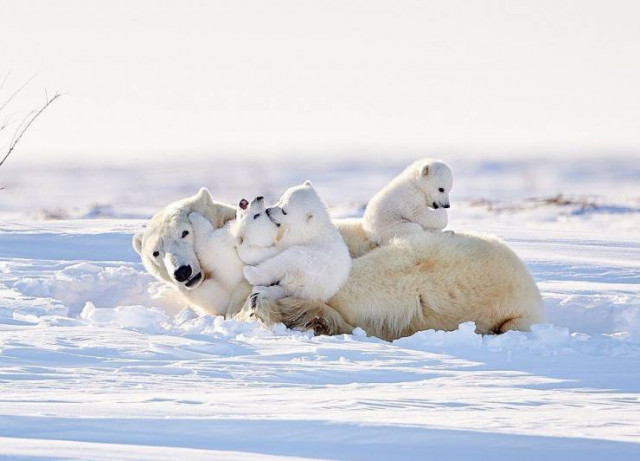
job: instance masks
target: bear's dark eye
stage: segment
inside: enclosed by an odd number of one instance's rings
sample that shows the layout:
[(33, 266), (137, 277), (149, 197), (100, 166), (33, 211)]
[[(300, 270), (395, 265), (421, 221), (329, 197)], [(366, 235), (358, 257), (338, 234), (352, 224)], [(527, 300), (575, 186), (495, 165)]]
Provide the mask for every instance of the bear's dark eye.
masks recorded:
[(256, 214), (253, 216), (253, 218), (254, 220), (258, 218), (259, 216), (260, 218), (260, 213)]
[(189, 232), (188, 230), (184, 230), (182, 233), (182, 234), (181, 238), (185, 238), (188, 234), (189, 236)]
[(439, 192), (442, 193), (446, 192), (445, 191), (444, 188), (439, 188)]
[(282, 211), (283, 215), (287, 215), (287, 213), (284, 209), (280, 210)]
[(153, 257), (158, 257), (159, 255), (159, 251), (154, 251), (153, 253)]

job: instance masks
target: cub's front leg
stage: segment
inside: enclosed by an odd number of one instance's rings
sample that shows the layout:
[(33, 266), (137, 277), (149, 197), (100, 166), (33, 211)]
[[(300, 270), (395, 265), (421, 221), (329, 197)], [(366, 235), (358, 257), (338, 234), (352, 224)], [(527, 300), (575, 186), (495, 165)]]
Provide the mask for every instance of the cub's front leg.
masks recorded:
[(399, 218), (399, 221), (392, 224), (387, 224), (377, 231), (376, 237), (379, 243), (386, 243), (395, 238), (401, 238), (416, 234), (420, 234), (424, 232), (424, 230), (421, 225), (414, 222), (411, 222), (404, 218)]
[(255, 266), (245, 266), (243, 272), (248, 282), (254, 286), (267, 286), (275, 285), (283, 279), (285, 274), (297, 268), (304, 257), (295, 247), (291, 247), (271, 258), (266, 260)]
[(243, 269), (243, 273), (245, 278), (251, 285), (256, 286), (269, 286), (274, 284), (278, 281), (277, 274), (275, 273), (268, 267), (263, 263), (257, 266), (245, 266)]
[(188, 216), (193, 228), (194, 233), (194, 237), (206, 237), (216, 229), (213, 226), (204, 216), (197, 212), (192, 212)]
[(448, 215), (446, 209), (442, 208), (436, 209), (426, 207), (415, 214), (415, 221), (417, 222), (422, 226), (424, 230), (431, 231), (439, 231), (445, 228), (448, 223)]

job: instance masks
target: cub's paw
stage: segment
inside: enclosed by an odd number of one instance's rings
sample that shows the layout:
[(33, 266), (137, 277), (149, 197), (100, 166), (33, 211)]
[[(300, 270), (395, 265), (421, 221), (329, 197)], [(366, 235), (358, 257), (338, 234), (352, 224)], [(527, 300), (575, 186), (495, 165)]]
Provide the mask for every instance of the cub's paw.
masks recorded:
[(243, 274), (246, 280), (252, 285), (260, 285), (260, 270), (255, 266), (250, 266), (248, 265), (243, 268)]
[(191, 212), (188, 217), (193, 227), (195, 232), (205, 232), (213, 230), (213, 226), (204, 216), (197, 212)]

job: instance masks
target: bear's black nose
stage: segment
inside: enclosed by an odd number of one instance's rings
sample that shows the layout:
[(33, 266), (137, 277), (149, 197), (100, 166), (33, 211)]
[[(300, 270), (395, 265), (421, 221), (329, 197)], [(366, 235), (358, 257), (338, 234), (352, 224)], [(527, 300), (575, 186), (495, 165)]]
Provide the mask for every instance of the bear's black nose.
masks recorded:
[(192, 269), (190, 265), (183, 265), (178, 268), (174, 273), (174, 278), (175, 276), (176, 281), (181, 282), (188, 280), (192, 273)]

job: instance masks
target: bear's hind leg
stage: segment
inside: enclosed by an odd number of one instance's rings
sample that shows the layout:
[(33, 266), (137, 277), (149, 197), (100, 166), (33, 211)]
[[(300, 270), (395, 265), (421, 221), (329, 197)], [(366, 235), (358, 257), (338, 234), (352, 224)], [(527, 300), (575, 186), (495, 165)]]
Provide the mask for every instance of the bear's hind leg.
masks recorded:
[(346, 322), (336, 310), (324, 303), (289, 297), (275, 300), (264, 297), (259, 297), (254, 311), (255, 315), (263, 324), (270, 325), (276, 323), (283, 323), (287, 328), (306, 331), (313, 328), (315, 335), (326, 335), (349, 334), (353, 331), (354, 327)]
[(530, 331), (533, 324), (537, 323), (537, 319), (535, 319), (528, 317), (518, 317), (509, 319), (498, 325), (491, 331), (495, 334), (501, 334), (511, 330), (520, 331)]

